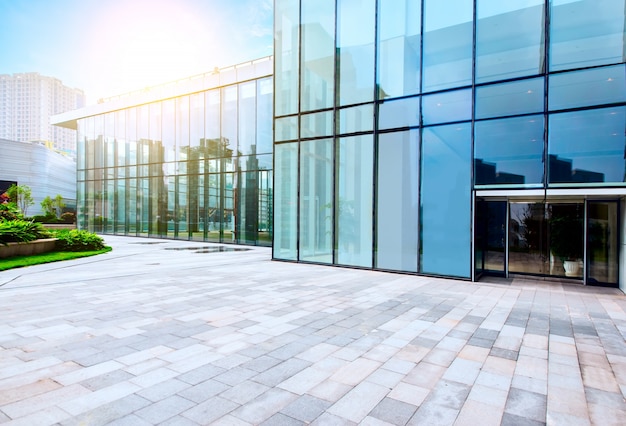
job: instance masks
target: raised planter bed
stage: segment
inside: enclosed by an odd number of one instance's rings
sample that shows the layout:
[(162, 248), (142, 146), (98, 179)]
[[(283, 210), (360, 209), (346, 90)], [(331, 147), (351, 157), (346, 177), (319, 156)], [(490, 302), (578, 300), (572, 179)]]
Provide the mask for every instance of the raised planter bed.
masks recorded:
[(31, 255), (53, 251), (55, 248), (56, 238), (51, 238), (49, 239), (41, 239), (30, 242), (11, 242), (6, 245), (0, 244), (0, 258), (5, 258), (15, 256)]

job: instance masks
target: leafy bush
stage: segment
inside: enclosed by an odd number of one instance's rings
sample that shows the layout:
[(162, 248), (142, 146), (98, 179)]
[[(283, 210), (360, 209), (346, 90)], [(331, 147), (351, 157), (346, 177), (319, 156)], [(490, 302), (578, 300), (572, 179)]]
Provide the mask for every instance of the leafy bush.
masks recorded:
[(56, 216), (57, 215), (51, 214), (47, 214), (45, 215), (36, 215), (32, 217), (32, 220), (36, 222), (45, 223), (58, 223), (59, 221)]
[(19, 220), (0, 220), (0, 243), (5, 245), (10, 242), (28, 242), (44, 238), (50, 238), (51, 236), (50, 232), (45, 229), (40, 223), (18, 219)]
[(70, 224), (75, 222), (76, 216), (74, 213), (70, 212), (66, 212), (62, 214), (61, 214), (60, 218), (62, 222), (62, 223), (66, 223)]
[(54, 232), (55, 236), (58, 240), (56, 243), (56, 249), (63, 251), (91, 251), (100, 250), (105, 247), (104, 240), (99, 236), (93, 233), (83, 230), (58, 230)]
[(0, 220), (13, 220), (22, 219), (23, 217), (19, 209), (15, 203), (9, 202), (0, 203)]

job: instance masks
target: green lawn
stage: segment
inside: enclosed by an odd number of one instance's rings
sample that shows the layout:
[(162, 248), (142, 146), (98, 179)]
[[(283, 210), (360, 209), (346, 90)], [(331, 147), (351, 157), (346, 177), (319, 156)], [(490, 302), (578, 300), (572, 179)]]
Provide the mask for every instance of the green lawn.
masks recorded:
[(58, 251), (26, 256), (15, 256), (3, 259), (0, 260), (0, 271), (29, 266), (74, 259), (96, 255), (111, 251), (112, 247), (105, 247), (104, 249), (96, 251), (70, 252), (64, 252)]

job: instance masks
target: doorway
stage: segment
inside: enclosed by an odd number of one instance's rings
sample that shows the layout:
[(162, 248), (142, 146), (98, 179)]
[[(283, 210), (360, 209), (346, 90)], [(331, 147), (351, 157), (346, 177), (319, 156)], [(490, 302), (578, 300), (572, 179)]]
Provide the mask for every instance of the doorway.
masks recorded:
[(577, 280), (590, 284), (618, 286), (619, 227), (619, 206), (617, 201), (574, 200), (530, 201), (477, 199), (475, 229), (475, 270), (477, 279), (483, 274), (505, 276), (512, 274), (521, 274)]

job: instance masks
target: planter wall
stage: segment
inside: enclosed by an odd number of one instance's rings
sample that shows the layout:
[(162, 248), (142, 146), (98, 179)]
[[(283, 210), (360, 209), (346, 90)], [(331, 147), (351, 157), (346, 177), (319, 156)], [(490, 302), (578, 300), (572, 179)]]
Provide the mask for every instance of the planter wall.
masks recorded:
[(56, 238), (52, 238), (48, 239), (41, 239), (30, 242), (12, 242), (5, 246), (0, 244), (0, 258), (5, 258), (13, 256), (17, 256), (30, 255), (48, 252), (55, 249)]

